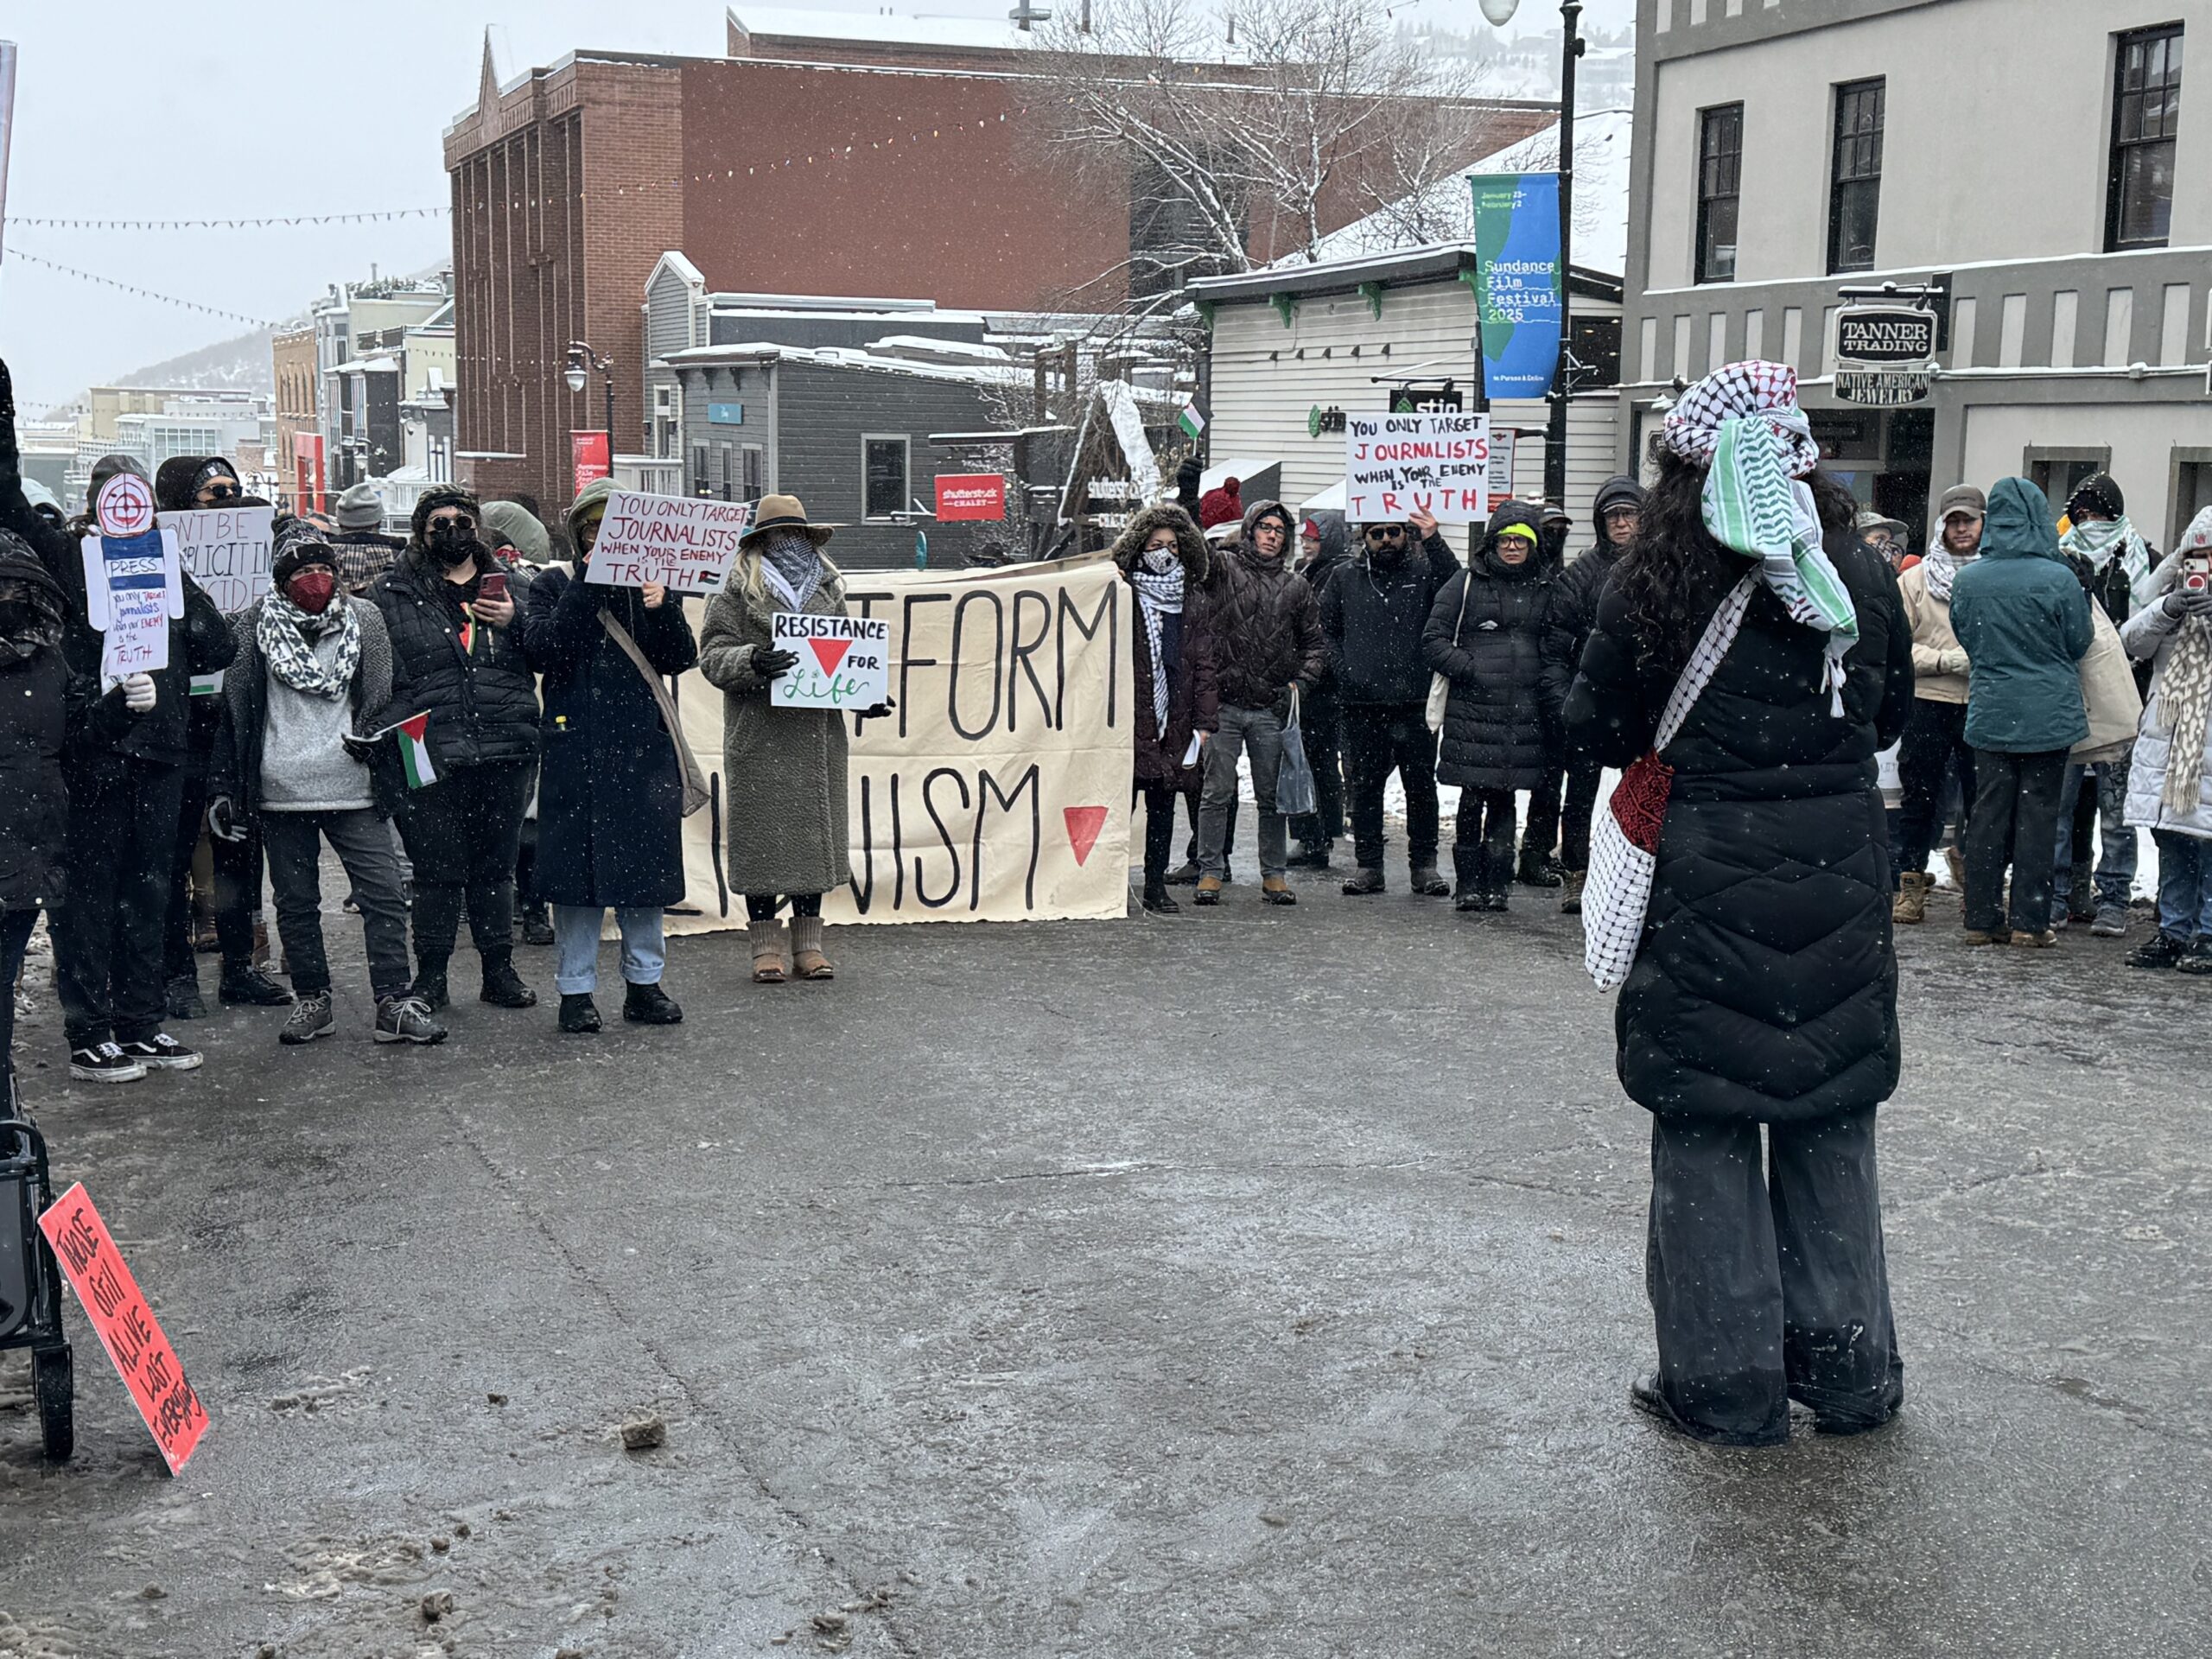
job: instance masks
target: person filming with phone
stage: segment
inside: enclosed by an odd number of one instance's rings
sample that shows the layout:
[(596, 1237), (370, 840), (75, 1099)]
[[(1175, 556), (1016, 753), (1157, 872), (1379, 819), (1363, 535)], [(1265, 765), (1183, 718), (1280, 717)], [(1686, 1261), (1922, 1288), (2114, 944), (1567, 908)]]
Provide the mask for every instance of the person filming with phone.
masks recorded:
[(2120, 636), (2130, 659), (2153, 665), (2150, 692), (2140, 721), (2127, 784), (2126, 823), (2150, 829), (2159, 855), (2158, 933), (2126, 957), (2130, 966), (2212, 976), (2212, 766), (2208, 766), (2212, 711), (2212, 507), (2192, 519), (2175, 551), (2152, 571)]

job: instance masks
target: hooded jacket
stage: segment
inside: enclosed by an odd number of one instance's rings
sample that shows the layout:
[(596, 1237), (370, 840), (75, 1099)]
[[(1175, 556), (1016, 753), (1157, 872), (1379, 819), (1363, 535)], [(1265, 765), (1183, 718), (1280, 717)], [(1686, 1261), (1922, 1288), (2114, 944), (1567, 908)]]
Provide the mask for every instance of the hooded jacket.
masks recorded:
[(1507, 566), (1496, 551), (1500, 531), (1510, 526), (1523, 529), (1533, 539), (1540, 525), (1539, 510), (1528, 503), (1508, 500), (1493, 512), (1483, 544), (1471, 567), (1445, 586), (1435, 600), (1421, 640), (1427, 665), (1450, 681), (1437, 772), (1440, 781), (1481, 790), (1535, 789), (1548, 771), (1548, 722), (1541, 699), (1542, 639), (1558, 572), (1535, 550), (1520, 566)]
[(1609, 540), (1604, 518), (1608, 508), (1621, 502), (1641, 506), (1645, 492), (1633, 477), (1617, 475), (1601, 483), (1593, 499), (1592, 515), (1597, 529), (1596, 543), (1566, 567), (1553, 587), (1542, 650), (1542, 692), (1547, 717), (1557, 724), (1590, 633), (1593, 629), (1605, 586), (1627, 549)]
[[(1221, 704), (1246, 709), (1271, 709), (1294, 683), (1309, 693), (1319, 683), (1328, 662), (1314, 590), (1289, 569), (1288, 556), (1295, 540), (1296, 519), (1279, 500), (1254, 503), (1243, 515), (1239, 543), (1216, 558), (1207, 593)], [(1261, 517), (1278, 515), (1285, 525), (1284, 551), (1271, 559), (1256, 552), (1252, 531)]]
[[(69, 722), (69, 676), (61, 652), (63, 590), (23, 540), (0, 531), (0, 583), (22, 586), (36, 616), (27, 626), (0, 635), (0, 912), (34, 909), (55, 903), (61, 895), (67, 803), (61, 765)], [(13, 995), (12, 987), (0, 987), (0, 994)]]
[(1345, 706), (1413, 706), (1426, 703), (1432, 674), (1424, 653), (1423, 633), (1440, 592), (1461, 569), (1440, 534), (1414, 541), (1409, 534), (1395, 557), (1379, 560), (1363, 538), (1360, 552), (1343, 563), (1320, 594), (1321, 620), (1339, 701)]
[[(1135, 513), (1112, 547), (1111, 558), (1132, 587), (1134, 662), (1135, 778), (1138, 784), (1170, 784), (1179, 788), (1195, 787), (1200, 768), (1182, 764), (1194, 733), (1217, 730), (1219, 699), (1205, 591), (1212, 557), (1194, 523), (1179, 506), (1157, 504)], [(1184, 607), (1179, 617), (1162, 620), (1174, 624), (1171, 647), (1163, 626), (1163, 648), (1173, 664), (1169, 681), (1166, 730), (1160, 730), (1155, 714), (1154, 670), (1141, 617), (1136, 615), (1133, 575), (1148, 539), (1162, 526), (1175, 530), (1178, 556), (1185, 575)]]
[(2094, 639), (2088, 599), (2060, 552), (2054, 519), (2044, 493), (2025, 478), (2006, 478), (1991, 490), (1979, 557), (1959, 571), (1953, 586), (1950, 621), (1971, 664), (1965, 740), (1975, 748), (2007, 753), (2044, 753), (2071, 748), (2089, 733), (2077, 665)]

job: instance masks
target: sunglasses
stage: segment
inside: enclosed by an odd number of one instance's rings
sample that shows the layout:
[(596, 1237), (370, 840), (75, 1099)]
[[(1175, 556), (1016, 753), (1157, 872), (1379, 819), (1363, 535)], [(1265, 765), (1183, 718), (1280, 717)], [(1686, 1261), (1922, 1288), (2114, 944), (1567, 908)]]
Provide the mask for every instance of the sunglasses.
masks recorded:
[(1405, 532), (1402, 527), (1392, 525), (1369, 528), (1365, 533), (1369, 539), (1394, 540), (1403, 539)]
[(226, 483), (204, 486), (198, 493), (200, 499), (211, 504), (236, 502), (243, 498), (243, 492), (238, 486)]

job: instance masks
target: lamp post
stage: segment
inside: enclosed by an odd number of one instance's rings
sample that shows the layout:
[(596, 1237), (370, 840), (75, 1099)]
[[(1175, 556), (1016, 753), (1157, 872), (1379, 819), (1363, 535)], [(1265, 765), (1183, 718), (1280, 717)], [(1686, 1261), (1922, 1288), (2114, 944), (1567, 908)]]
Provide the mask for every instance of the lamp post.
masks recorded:
[(615, 452), (614, 387), (612, 358), (597, 354), (587, 342), (573, 340), (568, 346), (564, 379), (572, 393), (580, 394), (586, 391), (589, 373), (595, 369), (604, 377), (605, 397), (605, 423), (608, 479), (612, 479)]
[[(1567, 478), (1567, 418), (1573, 360), (1570, 347), (1571, 283), (1574, 133), (1577, 61), (1586, 48), (1578, 29), (1583, 6), (1580, 0), (1562, 0), (1563, 45), (1558, 173), (1561, 302), (1559, 353), (1549, 397), (1542, 491), (1548, 501), (1564, 508)], [(1514, 16), (1521, 0), (1480, 0), (1480, 10), (1493, 26), (1502, 27)]]

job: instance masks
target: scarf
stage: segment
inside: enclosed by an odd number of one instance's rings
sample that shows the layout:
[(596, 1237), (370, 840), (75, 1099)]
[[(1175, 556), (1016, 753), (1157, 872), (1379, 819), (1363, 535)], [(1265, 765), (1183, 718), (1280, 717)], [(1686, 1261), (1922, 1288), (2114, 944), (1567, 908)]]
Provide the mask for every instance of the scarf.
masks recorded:
[(2137, 605), (2148, 603), (2145, 584), (2152, 567), (2148, 547), (2129, 518), (2123, 515), (2115, 518), (2071, 524), (2061, 540), (2061, 550), (2069, 556), (2085, 561), (2098, 577), (2103, 575), (2116, 556), (2120, 558)]
[(1165, 742), (1168, 720), (1169, 676), (1163, 660), (1162, 616), (1181, 613), (1185, 594), (1185, 573), (1179, 560), (1163, 572), (1141, 567), (1132, 569), (1128, 576), (1136, 592), (1153, 669), (1153, 700), (1158, 740)]
[(1703, 523), (1715, 539), (1739, 554), (1759, 561), (1763, 580), (1796, 621), (1827, 633), (1825, 681), (1834, 716), (1843, 717), (1844, 657), (1859, 640), (1858, 619), (1849, 591), (1822, 547), (1822, 531), (1810, 489), (1802, 480), (1816, 468), (1821, 454), (1796, 397), (1796, 372), (1785, 365), (1754, 361), (1727, 365), (1687, 390), (1662, 426), (1662, 442), (1674, 454), (1707, 468), (1701, 499)]
[(802, 611), (822, 583), (824, 566), (816, 541), (805, 532), (789, 529), (768, 531), (761, 537), (760, 568), (763, 581), (779, 595), (791, 612)]
[(1961, 559), (1948, 549), (1939, 528), (1923, 556), (1921, 567), (1925, 574), (1926, 588), (1929, 596), (1948, 607), (1950, 601), (1954, 582), (1961, 566), (1979, 557), (1979, 552)]
[[(2168, 766), (2162, 791), (2162, 802), (2167, 811), (2186, 817), (2198, 811), (2209, 736), (2212, 738), (2212, 618), (2192, 616), (2180, 624), (2156, 691), (2158, 715), (2155, 728), (2169, 737)], [(2212, 507), (2197, 513), (2169, 560), (2177, 583), (2180, 561), (2192, 550), (2212, 547)]]
[[(347, 695), (360, 658), (360, 622), (353, 607), (343, 595), (334, 596), (330, 608), (318, 616), (303, 612), (273, 588), (263, 599), (256, 625), (256, 639), (271, 674), (282, 683), (301, 693), (334, 701)], [(336, 658), (327, 671), (310, 639), (319, 639), (335, 627), (340, 634)]]

